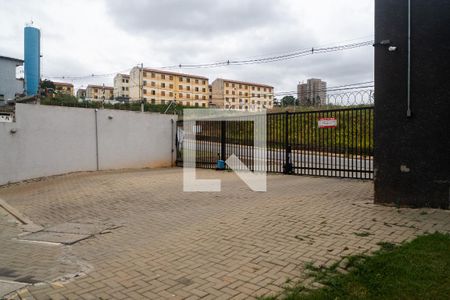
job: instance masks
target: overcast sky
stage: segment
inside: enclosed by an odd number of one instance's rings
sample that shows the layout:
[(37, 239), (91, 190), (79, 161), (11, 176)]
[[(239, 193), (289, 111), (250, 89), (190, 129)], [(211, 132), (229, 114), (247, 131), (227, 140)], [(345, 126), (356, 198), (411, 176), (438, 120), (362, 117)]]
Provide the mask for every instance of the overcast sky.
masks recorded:
[[(42, 0), (38, 1), (20, 0), (0, 0), (0, 55), (23, 58), (23, 26), (31, 20), (41, 29), (42, 72), (42, 76), (74, 76), (110, 73), (129, 70), (133, 66), (142, 62), (146, 68), (178, 64), (204, 63), (245, 58), (252, 58), (289, 52), (293, 50), (355, 42), (373, 39), (374, 25), (373, 15), (374, 5), (373, 0), (220, 0), (78, 0)], [(276, 92), (295, 90), (297, 83), (311, 77), (318, 77), (328, 82), (329, 86), (373, 80), (373, 48), (369, 46), (357, 49), (303, 57), (286, 61), (257, 65), (237, 66), (203, 69), (182, 69), (178, 71), (208, 76), (211, 82), (218, 77), (269, 84), (275, 86)], [(112, 76), (79, 80), (54, 80), (74, 83), (76, 87), (85, 86), (89, 83), (112, 85)]]

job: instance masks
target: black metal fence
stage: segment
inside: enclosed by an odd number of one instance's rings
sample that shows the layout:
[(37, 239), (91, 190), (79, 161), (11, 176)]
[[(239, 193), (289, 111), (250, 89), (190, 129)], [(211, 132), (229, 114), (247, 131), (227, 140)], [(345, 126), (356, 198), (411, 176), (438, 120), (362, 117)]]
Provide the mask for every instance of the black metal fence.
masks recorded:
[[(354, 108), (320, 111), (290, 112), (267, 114), (266, 145), (267, 172), (291, 174), (366, 179), (373, 179), (373, 107), (360, 107)], [(216, 168), (217, 159), (226, 160), (230, 155), (234, 154), (252, 170), (254, 164), (258, 159), (254, 153), (254, 122), (246, 120), (240, 121), (217, 121), (196, 121), (195, 126), (195, 140), (191, 137), (183, 136), (183, 121), (178, 121), (177, 126), (177, 165), (181, 166), (183, 162), (183, 151), (195, 151), (196, 166), (200, 168)]]

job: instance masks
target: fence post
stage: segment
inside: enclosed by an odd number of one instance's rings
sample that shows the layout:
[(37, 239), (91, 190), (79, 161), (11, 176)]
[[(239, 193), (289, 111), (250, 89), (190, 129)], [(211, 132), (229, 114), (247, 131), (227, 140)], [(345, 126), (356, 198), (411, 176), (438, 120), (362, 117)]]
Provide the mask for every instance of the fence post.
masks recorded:
[(221, 121), (221, 160), (224, 161), (226, 160), (226, 121)]
[(284, 174), (291, 174), (292, 172), (291, 153), (291, 146), (289, 143), (289, 118), (290, 114), (289, 111), (286, 111), (285, 118), (285, 161), (283, 171)]

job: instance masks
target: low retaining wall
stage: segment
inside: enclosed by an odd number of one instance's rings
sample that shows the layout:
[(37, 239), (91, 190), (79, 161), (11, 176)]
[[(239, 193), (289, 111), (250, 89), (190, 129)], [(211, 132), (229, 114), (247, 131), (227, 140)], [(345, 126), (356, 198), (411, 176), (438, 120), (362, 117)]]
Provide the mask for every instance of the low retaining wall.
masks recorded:
[(88, 171), (130, 168), (157, 167), (165, 167), (173, 165), (175, 157), (172, 151), (174, 147), (174, 135), (176, 116), (160, 114), (113, 110), (101, 110), (26, 104), (16, 104), (16, 123), (0, 123), (0, 185), (35, 178), (79, 171)]

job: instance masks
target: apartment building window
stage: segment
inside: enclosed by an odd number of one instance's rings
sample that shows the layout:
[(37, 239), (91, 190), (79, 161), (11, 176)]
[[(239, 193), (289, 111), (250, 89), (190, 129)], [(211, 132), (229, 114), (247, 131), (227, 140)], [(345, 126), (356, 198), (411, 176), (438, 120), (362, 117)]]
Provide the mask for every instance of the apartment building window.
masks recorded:
[(183, 86), (181, 85), (179, 85), (179, 90), (183, 90)]
[(165, 75), (163, 74), (161, 74), (161, 79), (165, 79)]
[(229, 83), (226, 83), (225, 86), (228, 87), (229, 87)]
[(236, 87), (235, 86), (234, 82), (233, 84), (232, 82), (232, 88)]
[(195, 95), (195, 99), (198, 100), (199, 100), (199, 96), (197, 95)]
[(252, 104), (255, 104), (255, 100), (252, 100)]
[(206, 92), (206, 88), (202, 88), (202, 92)]
[(199, 82), (199, 80), (197, 79), (195, 79), (195, 83), (198, 84)]
[(169, 80), (173, 80), (173, 76), (171, 74), (169, 77)]
[(125, 91), (125, 87), (122, 87), (122, 91)]
[(169, 92), (169, 97), (173, 97), (173, 92)]
[(180, 76), (179, 79), (180, 82), (183, 82), (183, 77)]
[(98, 96), (96, 95), (95, 94), (94, 99), (98, 99)]
[(126, 87), (126, 91), (129, 91), (129, 87)]
[(151, 76), (151, 78), (156, 78), (155, 72), (154, 74), (152, 71)]
[(165, 91), (161, 91), (161, 96), (165, 96)]
[(203, 85), (206, 85), (206, 80), (203, 80), (202, 84), (203, 82)]
[(239, 92), (239, 96), (242, 96), (242, 92)]
[(144, 80), (143, 83), (144, 87), (145, 86), (147, 85), (147, 81)]
[(226, 90), (225, 93), (228, 94), (229, 94), (229, 90)]
[(259, 94), (257, 94), (257, 96), (259, 99), (261, 95)]
[(165, 100), (161, 100), (161, 104), (164, 105), (165, 104)]
[(186, 106), (190, 106), (190, 102), (186, 102)]
[(183, 94), (181, 93), (179, 93), (179, 98), (183, 98)]
[(198, 92), (199, 90), (199, 88), (197, 87), (195, 87), (195, 91)]
[(240, 83), (239, 86), (240, 90), (242, 87), (242, 85)]
[(204, 94), (202, 97), (203, 100), (206, 100), (206, 96)]
[(202, 107), (206, 107), (206, 104), (204, 103), (202, 103)]
[(265, 100), (267, 97), (267, 95), (265, 93), (264, 96)]
[(173, 89), (174, 85), (173, 87), (173, 84), (169, 84), (169, 88), (172, 89)]
[(235, 95), (235, 91), (233, 89), (232, 94), (233, 95)]
[(186, 78), (187, 83), (190, 83), (190, 78)]
[(143, 94), (147, 94), (147, 90), (145, 89), (143, 89)]
[(157, 86), (156, 85), (156, 84), (153, 80), (151, 83), (152, 88), (153, 87)]
[(260, 91), (260, 87), (258, 87), (257, 90)]
[(272, 97), (273, 96), (269, 95), (268, 98), (271, 99)]
[(249, 95), (247, 91), (245, 94), (246, 97), (249, 97), (247, 96)]
[(191, 89), (191, 87), (190, 86), (186, 86), (186, 88), (189, 92)]
[(156, 95), (156, 91), (155, 90), (151, 90), (151, 95)]
[(143, 72), (143, 77), (147, 77), (147, 72)]
[(151, 99), (151, 104), (155, 104), (155, 99)]
[(190, 98), (190, 94), (187, 94), (186, 97), (187, 98), (189, 99)]
[(130, 80), (126, 79), (126, 83), (129, 83), (129, 81)]
[(253, 92), (255, 89), (255, 87), (252, 87)]
[(195, 102), (195, 107), (198, 107), (199, 106), (198, 102)]
[(161, 83), (161, 88), (165, 88), (165, 86), (166, 88), (165, 83)]
[(98, 93), (98, 89), (94, 89), (94, 93)]

